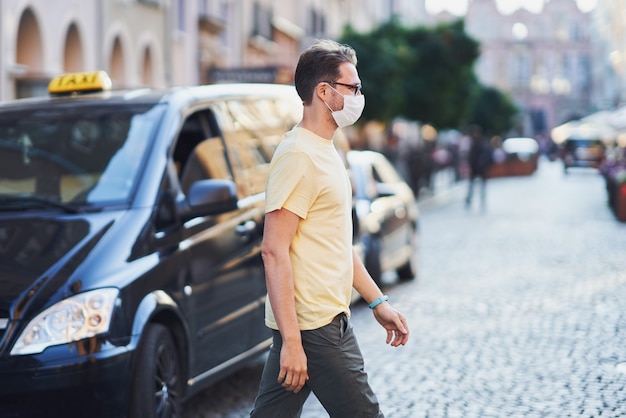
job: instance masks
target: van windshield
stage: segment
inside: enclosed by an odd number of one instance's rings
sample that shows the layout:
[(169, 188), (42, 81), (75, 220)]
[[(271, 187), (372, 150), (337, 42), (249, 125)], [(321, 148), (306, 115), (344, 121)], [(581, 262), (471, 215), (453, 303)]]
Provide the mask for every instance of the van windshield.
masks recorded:
[(39, 208), (66, 208), (128, 203), (145, 159), (151, 137), (163, 111), (163, 107), (150, 104), (100, 103), (58, 103), (27, 107), (16, 110), (3, 110), (0, 114), (0, 211)]

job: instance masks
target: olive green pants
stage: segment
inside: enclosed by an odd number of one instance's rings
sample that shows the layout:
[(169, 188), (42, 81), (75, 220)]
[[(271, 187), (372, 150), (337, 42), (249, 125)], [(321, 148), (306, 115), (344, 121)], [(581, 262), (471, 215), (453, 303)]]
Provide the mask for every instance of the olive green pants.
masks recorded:
[(332, 418), (383, 418), (377, 399), (370, 386), (365, 372), (362, 355), (351, 326), (346, 315), (341, 313), (329, 324), (316, 330), (302, 331), (302, 340), (304, 349), (307, 356), (309, 380), (300, 392), (296, 393), (285, 390), (277, 380), (280, 368), (280, 351), (283, 343), (279, 331), (273, 332), (273, 344), (270, 350), (260, 382), (259, 391), (251, 417), (256, 418), (296, 418), (301, 416), (303, 405), (312, 391)]

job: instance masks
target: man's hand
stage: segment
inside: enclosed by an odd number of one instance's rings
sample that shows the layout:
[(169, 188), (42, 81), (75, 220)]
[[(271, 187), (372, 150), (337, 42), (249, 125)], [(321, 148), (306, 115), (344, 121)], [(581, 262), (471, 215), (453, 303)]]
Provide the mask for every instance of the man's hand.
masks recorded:
[(409, 332), (405, 317), (400, 314), (399, 312), (392, 308), (390, 304), (386, 302), (384, 302), (374, 308), (373, 312), (376, 319), (387, 331), (387, 336), (386, 343), (396, 347), (407, 344)]
[(283, 340), (283, 343), (280, 354), (280, 370), (278, 378), (278, 382), (287, 390), (296, 393), (300, 391), (308, 379), (309, 379), (307, 365), (307, 357), (301, 344), (286, 344)]

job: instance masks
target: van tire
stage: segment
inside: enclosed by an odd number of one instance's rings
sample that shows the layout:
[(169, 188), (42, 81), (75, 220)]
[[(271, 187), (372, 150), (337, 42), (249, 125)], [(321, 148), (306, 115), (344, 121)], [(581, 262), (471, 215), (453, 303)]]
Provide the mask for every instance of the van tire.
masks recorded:
[(417, 274), (417, 259), (416, 255), (412, 255), (407, 262), (396, 270), (399, 281), (409, 281), (414, 280)]
[(408, 243), (411, 249), (411, 253), (406, 263), (399, 267), (396, 271), (399, 281), (410, 281), (415, 279), (418, 271), (417, 239), (417, 232), (412, 228), (410, 237)]
[(130, 418), (182, 418), (183, 381), (180, 358), (172, 336), (165, 326), (158, 324), (148, 324), (145, 330), (143, 338), (136, 353), (136, 364), (131, 393), (130, 408)]

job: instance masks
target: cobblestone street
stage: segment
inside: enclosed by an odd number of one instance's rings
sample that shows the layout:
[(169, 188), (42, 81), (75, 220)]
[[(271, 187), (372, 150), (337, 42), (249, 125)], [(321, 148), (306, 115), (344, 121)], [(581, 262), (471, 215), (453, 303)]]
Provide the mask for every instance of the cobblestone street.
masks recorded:
[[(370, 381), (388, 418), (449, 417), (626, 417), (626, 225), (616, 221), (609, 209), (602, 178), (595, 172), (582, 170), (564, 174), (560, 163), (541, 160), (539, 172), (527, 177), (490, 179), (488, 186), (486, 208), (464, 206), (465, 183), (421, 203), (419, 273), (415, 281), (397, 284), (391, 277), (385, 290), (392, 304), (407, 316), (412, 335), (407, 347), (394, 348), (384, 345), (385, 333), (364, 303), (355, 304), (352, 322), (363, 352)], [(205, 391), (189, 402), (186, 418), (245, 417), (251, 408), (264, 358)], [(322, 418), (328, 416), (313, 395), (304, 407), (303, 418)]]

